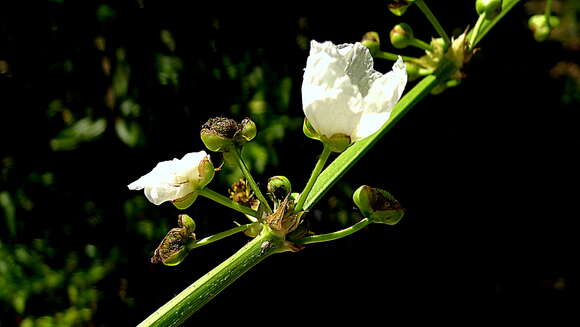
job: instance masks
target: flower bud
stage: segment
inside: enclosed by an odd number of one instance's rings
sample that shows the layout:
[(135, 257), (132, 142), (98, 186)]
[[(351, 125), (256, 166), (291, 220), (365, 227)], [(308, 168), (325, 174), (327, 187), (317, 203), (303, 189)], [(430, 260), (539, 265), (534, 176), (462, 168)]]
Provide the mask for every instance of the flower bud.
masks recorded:
[(353, 195), (353, 200), (363, 215), (376, 223), (380, 223), (392, 225), (398, 223), (404, 214), (404, 210), (399, 203), (391, 194), (384, 190), (364, 185), (356, 190)]
[(555, 16), (550, 16), (548, 21), (545, 15), (541, 14), (532, 16), (529, 20), (528, 25), (529, 29), (533, 32), (534, 37), (536, 41), (541, 42), (545, 41), (549, 38), (552, 28), (559, 26), (560, 22), (559, 18)]
[(391, 29), (390, 34), (390, 41), (394, 47), (400, 49), (405, 48), (411, 44), (414, 37), (412, 29), (407, 23), (401, 23), (396, 25)]
[(195, 229), (195, 223), (192, 218), (186, 215), (180, 215), (178, 218), (178, 222), (179, 228), (174, 228), (169, 231), (155, 251), (151, 261), (153, 263), (161, 262), (165, 265), (172, 266), (180, 264), (188, 254), (190, 249), (188, 246), (195, 241), (195, 235), (193, 232)]
[(270, 194), (275, 198), (273, 199), (283, 200), (287, 195), (291, 193), (291, 184), (289, 180), (284, 176), (275, 176), (268, 179), (267, 189)]
[(414, 0), (391, 0), (387, 1), (387, 6), (390, 11), (394, 14), (398, 16), (402, 16), (410, 5), (416, 1)]
[(487, 19), (491, 19), (501, 12), (502, 4), (502, 0), (476, 0), (476, 12), (480, 15), (485, 15)]
[(250, 119), (245, 117), (239, 125), (238, 131), (237, 131), (235, 135), (236, 137), (236, 142), (240, 145), (246, 142), (248, 142), (252, 140), (257, 134), (257, 129), (256, 124)]
[(368, 48), (372, 56), (375, 57), (380, 51), (380, 40), (379, 35), (377, 32), (371, 31), (363, 35), (361, 43), (366, 47)]

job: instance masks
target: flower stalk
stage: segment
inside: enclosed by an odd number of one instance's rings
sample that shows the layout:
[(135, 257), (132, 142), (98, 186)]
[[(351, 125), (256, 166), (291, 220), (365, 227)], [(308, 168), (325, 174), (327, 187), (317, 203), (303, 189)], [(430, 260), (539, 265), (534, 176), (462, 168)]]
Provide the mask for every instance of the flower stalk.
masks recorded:
[(199, 195), (207, 198), (216, 202), (220, 204), (247, 215), (258, 218), (258, 213), (254, 210), (248, 207), (238, 203), (210, 189), (206, 187), (200, 191)]
[(293, 242), (298, 245), (303, 245), (317, 243), (332, 241), (337, 240), (350, 235), (359, 231), (370, 224), (372, 222), (369, 218), (364, 218), (355, 224), (349, 227), (335, 232), (304, 237)]
[(328, 145), (324, 144), (323, 150), (307, 183), (304, 189), (301, 193), (297, 202), (295, 206), (294, 212), (299, 212), (301, 211), (308, 196), (317, 179), (325, 165), (332, 151)]
[(253, 178), (242, 157), (240, 148), (234, 147), (231, 151), (237, 165), (246, 179), (261, 205), (263, 206), (268, 214), (272, 213), (272, 210), (266, 199), (257, 184)]
[(452, 42), (451, 41), (449, 37), (437, 19), (427, 5), (423, 0), (416, 0), (416, 4), (420, 9), (433, 26), (437, 32), (443, 39), (445, 43), (446, 46), (450, 44)]
[(235, 234), (246, 230), (254, 225), (254, 223), (250, 223), (248, 224), (240, 225), (219, 233), (212, 235), (196, 241), (188, 245), (188, 250), (191, 250), (195, 248), (207, 245), (225, 238)]

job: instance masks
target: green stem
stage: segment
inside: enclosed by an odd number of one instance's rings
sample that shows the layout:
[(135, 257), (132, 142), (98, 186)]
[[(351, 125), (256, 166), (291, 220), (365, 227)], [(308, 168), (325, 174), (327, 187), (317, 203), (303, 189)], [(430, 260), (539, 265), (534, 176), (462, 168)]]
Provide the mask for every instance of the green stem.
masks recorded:
[(413, 38), (412, 37), (410, 45), (428, 51), (432, 51), (432, 49), (431, 45), (419, 39)]
[[(522, 0), (502, 0), (502, 9), (498, 15), (496, 15), (493, 19), (489, 20), (485, 20), (480, 28), (474, 41), (470, 46), (474, 48), (483, 38), (495, 25), (498, 22), (517, 4)], [(473, 32), (473, 30), (469, 32), (468, 38), (471, 40), (470, 36)]]
[(313, 186), (325, 165), (331, 153), (330, 147), (324, 144), (323, 150), (307, 183), (304, 189), (301, 193), (295, 207), (294, 212), (298, 212), (301, 211), (308, 196)]
[(364, 218), (364, 219), (349, 227), (342, 230), (330, 233), (317, 235), (309, 236), (296, 240), (294, 243), (298, 245), (302, 245), (315, 243), (326, 242), (336, 240), (350, 235), (362, 229), (370, 224), (372, 222), (368, 218)]
[(254, 193), (261, 204), (266, 210), (268, 214), (272, 213), (272, 210), (257, 184), (253, 178), (242, 157), (241, 153), (241, 149), (234, 147), (231, 152), (233, 153), (237, 164), (247, 181), (250, 185)]
[(549, 29), (551, 29), (550, 19), (551, 13), (552, 4), (552, 0), (548, 0), (546, 1), (545, 12), (545, 19)]
[(209, 244), (243, 231), (249, 228), (254, 224), (251, 223), (249, 224), (241, 225), (219, 233), (206, 237), (196, 241), (189, 246), (188, 247), (189, 250)]
[(416, 61), (417, 59), (418, 58), (406, 56), (394, 54), (389, 52), (380, 51), (375, 57), (378, 58), (393, 61), (399, 60), (398, 59), (399, 55), (404, 61)]
[(423, 0), (416, 0), (416, 4), (427, 18), (433, 26), (437, 32), (443, 39), (445, 43), (447, 47), (451, 42), (450, 38), (440, 24), (437, 19)]
[(202, 189), (199, 193), (199, 195), (203, 196), (218, 203), (249, 216), (258, 218), (258, 213), (254, 210), (238, 203), (206, 187)]
[(269, 228), (265, 227), (259, 235), (248, 243), (229, 258), (196, 281), (168, 302), (161, 307), (137, 326), (140, 327), (148, 327), (153, 326), (158, 327), (175, 326), (182, 323), (251, 268), (272, 254), (283, 251), (285, 246), (284, 242), (280, 237), (273, 234)]
[(469, 36), (469, 48), (472, 49), (474, 48), (475, 40), (476, 40), (482, 25), (485, 20), (487, 15), (485, 13), (481, 15), (480, 14), (477, 21)]

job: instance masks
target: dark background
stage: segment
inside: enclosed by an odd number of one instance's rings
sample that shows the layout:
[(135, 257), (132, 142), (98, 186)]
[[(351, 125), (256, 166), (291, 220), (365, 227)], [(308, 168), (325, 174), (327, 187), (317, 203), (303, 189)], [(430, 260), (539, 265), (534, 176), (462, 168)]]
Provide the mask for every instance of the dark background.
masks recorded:
[[(129, 192), (125, 186), (150, 170), (157, 162), (204, 149), (198, 135), (200, 126), (211, 116), (250, 117), (258, 124), (259, 136), (245, 152), (260, 184), (275, 174), (289, 177), (297, 191), (303, 187), (322, 146), (302, 136), (301, 80), (310, 41), (357, 42), (366, 31), (379, 31), (383, 50), (419, 56), (418, 49), (395, 50), (388, 42), (388, 30), (401, 20), (412, 24), (416, 36), (426, 40), (435, 33), (416, 7), (401, 18), (390, 14), (382, 2), (360, 2), (343, 6), (333, 2), (298, 2), (263, 5), (210, 3), (196, 9), (176, 1), (55, 1), (4, 5), (0, 24), (1, 168), (0, 190), (3, 218), (0, 222), (0, 326), (121, 326), (134, 325), (248, 241), (243, 234), (193, 251), (185, 262), (175, 268), (149, 264), (149, 257), (167, 230), (175, 225), (177, 210), (167, 203), (157, 207), (147, 202), (141, 192)], [(186, 325), (235, 321), (239, 324), (284, 322), (296, 324), (389, 322), (393, 319), (444, 321), (460, 320), (466, 313), (476, 322), (504, 312), (520, 318), (548, 317), (557, 319), (572, 313), (571, 307), (578, 294), (576, 238), (579, 129), (578, 33), (573, 25), (543, 44), (535, 41), (527, 27), (527, 19), (543, 2), (533, 1), (515, 8), (480, 42), (480, 50), (464, 70), (467, 76), (461, 85), (419, 102), (319, 203), (309, 215), (313, 231), (330, 232), (352, 224), (358, 218), (350, 198), (353, 190), (363, 183), (389, 190), (408, 211), (398, 226), (373, 225), (348, 238), (325, 244), (313, 245), (298, 253), (275, 255), (253, 269), (196, 314)], [(202, 198), (186, 212), (196, 219), (200, 237), (231, 227), (243, 218)], [(471, 1), (430, 2), (432, 10), (450, 33), (457, 35), (477, 20)], [(224, 194), (238, 172), (226, 167), (209, 186)], [(577, 21), (576, 3), (559, 1), (555, 12)], [(376, 69), (386, 73), (390, 62), (376, 61)], [(90, 127), (74, 125), (85, 118)]]

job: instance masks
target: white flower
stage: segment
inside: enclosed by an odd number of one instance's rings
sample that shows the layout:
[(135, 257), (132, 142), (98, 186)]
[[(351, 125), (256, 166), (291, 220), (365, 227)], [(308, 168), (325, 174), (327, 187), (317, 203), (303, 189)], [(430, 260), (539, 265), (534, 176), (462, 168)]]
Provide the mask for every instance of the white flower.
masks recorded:
[(405, 65), (400, 57), (393, 66), (393, 70), (386, 74), (379, 73), (373, 69), (373, 59), (367, 48), (360, 43), (335, 45), (330, 42), (319, 43), (312, 40), (310, 52), (304, 74), (302, 89), (303, 110), (309, 123), (319, 135), (329, 138), (336, 134), (349, 136), (352, 143), (372, 134), (379, 130), (388, 119), (393, 108), (400, 98), (402, 94), (407, 81), (407, 77)]
[(158, 163), (154, 169), (134, 182), (128, 185), (129, 190), (144, 190), (145, 195), (149, 201), (157, 205), (167, 201), (173, 201), (182, 199), (187, 196), (200, 190), (212, 180), (214, 173), (214, 167), (205, 151), (187, 154), (181, 159), (175, 159)]

